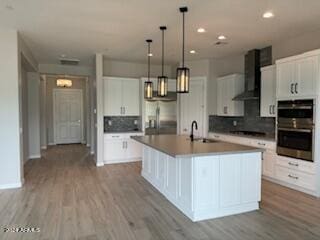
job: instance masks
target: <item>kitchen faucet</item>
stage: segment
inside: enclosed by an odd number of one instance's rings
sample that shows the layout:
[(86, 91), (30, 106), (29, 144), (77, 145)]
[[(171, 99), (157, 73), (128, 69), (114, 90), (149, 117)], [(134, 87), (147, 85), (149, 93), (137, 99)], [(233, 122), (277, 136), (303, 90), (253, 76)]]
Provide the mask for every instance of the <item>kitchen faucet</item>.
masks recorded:
[(198, 126), (196, 121), (194, 120), (191, 125), (191, 132), (190, 137), (191, 141), (194, 141), (193, 127), (195, 126), (195, 129), (198, 130)]

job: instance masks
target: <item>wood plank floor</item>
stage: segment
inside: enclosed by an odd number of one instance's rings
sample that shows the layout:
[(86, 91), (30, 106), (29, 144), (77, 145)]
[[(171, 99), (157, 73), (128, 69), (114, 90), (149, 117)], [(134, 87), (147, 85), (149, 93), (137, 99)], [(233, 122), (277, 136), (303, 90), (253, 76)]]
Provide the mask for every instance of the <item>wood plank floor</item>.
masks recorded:
[[(85, 147), (76, 145), (50, 147), (42, 159), (29, 161), (25, 167), (25, 185), (22, 189), (0, 191), (0, 239), (45, 239), (84, 239), (139, 240), (150, 239), (154, 240), (171, 239), (180, 240), (184, 239), (215, 240), (278, 240), (320, 240), (320, 200), (310, 196), (264, 181), (262, 195), (261, 210), (239, 215), (193, 223), (171, 204), (155, 189), (140, 176), (140, 163), (135, 163), (112, 165), (96, 168), (91, 157)], [(3, 227), (37, 227), (41, 228), (41, 233), (3, 233)]]

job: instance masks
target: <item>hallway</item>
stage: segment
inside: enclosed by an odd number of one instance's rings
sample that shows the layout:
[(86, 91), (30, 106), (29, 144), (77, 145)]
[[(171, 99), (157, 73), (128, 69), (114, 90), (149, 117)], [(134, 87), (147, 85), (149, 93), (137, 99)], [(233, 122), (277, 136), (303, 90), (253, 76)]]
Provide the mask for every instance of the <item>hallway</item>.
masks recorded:
[[(89, 239), (110, 239), (119, 240), (134, 239), (138, 240), (149, 239), (200, 239), (204, 240), (215, 239), (226, 240), (230, 239), (245, 240), (272, 239), (315, 240), (320, 238), (320, 201), (307, 195), (264, 181), (262, 199), (261, 210), (249, 213), (207, 221), (193, 223), (181, 213), (140, 176), (140, 163), (110, 165), (99, 168), (95, 166), (92, 157), (84, 145), (51, 146), (45, 153), (42, 159), (29, 161), (25, 167), (25, 185), (22, 189), (0, 191), (0, 239)], [(3, 233), (2, 228), (23, 227), (40, 228), (40, 233)]]

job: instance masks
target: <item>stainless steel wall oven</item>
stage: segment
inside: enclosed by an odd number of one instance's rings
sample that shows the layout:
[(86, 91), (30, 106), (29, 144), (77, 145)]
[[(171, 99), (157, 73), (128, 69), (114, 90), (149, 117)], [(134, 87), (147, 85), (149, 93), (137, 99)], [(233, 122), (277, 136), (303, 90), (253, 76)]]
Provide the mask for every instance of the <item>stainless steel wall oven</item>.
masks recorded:
[(315, 136), (314, 132), (315, 116), (315, 107), (314, 100), (295, 100), (293, 101), (278, 101), (277, 139), (277, 153), (281, 155), (301, 159), (309, 161), (314, 161), (314, 142)]

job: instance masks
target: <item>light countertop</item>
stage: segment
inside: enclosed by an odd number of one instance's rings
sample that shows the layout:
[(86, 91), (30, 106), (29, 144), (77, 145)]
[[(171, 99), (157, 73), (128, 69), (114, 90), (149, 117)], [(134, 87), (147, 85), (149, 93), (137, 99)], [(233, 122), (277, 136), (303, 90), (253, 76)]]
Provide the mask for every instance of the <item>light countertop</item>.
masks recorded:
[(135, 136), (131, 138), (141, 143), (164, 153), (169, 155), (173, 157), (190, 157), (201, 156), (218, 155), (235, 154), (242, 153), (263, 152), (263, 149), (247, 146), (237, 144), (218, 141), (212, 143), (208, 143), (198, 142), (197, 141), (191, 142), (187, 136), (179, 135), (152, 135), (148, 136)]

